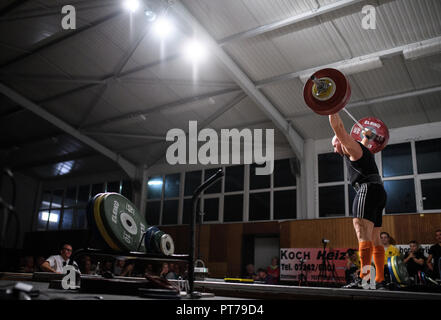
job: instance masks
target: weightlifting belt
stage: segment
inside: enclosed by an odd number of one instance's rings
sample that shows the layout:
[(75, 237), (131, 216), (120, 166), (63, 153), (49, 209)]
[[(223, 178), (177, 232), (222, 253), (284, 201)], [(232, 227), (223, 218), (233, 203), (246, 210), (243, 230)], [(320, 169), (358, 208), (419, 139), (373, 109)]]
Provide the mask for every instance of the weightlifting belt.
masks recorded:
[(383, 182), (381, 176), (378, 174), (370, 174), (372, 175), (368, 175), (363, 178), (362, 181), (353, 183), (353, 186), (356, 192), (358, 192), (362, 184), (369, 184), (367, 185), (374, 184), (378, 184), (383, 185)]

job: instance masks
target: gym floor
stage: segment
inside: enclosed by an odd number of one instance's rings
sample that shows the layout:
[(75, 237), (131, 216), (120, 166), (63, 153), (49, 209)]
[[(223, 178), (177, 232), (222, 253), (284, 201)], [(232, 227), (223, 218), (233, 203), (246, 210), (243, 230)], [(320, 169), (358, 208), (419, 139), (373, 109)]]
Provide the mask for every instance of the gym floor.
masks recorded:
[[(30, 272), (42, 272), (41, 262), (69, 244), (74, 251), (88, 248), (105, 250), (113, 261), (122, 257), (135, 264), (129, 275), (141, 279), (151, 258), (155, 277), (159, 276), (163, 262), (173, 263), (196, 290), (206, 293), (201, 299), (261, 299), (440, 300), (439, 254), (441, 219), (441, 4), (439, 0), (301, 0), (3, 0), (0, 7), (0, 209), (0, 288), (12, 287), (18, 282), (29, 283), (44, 296), (73, 300), (99, 300), (91, 293), (53, 288), (55, 278), (37, 282)], [(369, 156), (378, 172), (365, 183), (383, 185), (388, 198), (381, 213), (381, 230), (390, 234), (390, 241), (404, 257), (412, 240), (417, 242), (426, 262), (419, 272), (409, 278), (403, 261), (390, 259), (389, 291), (340, 289), (345, 283), (346, 251), (360, 248), (352, 219), (353, 215), (369, 219), (365, 202), (376, 203), (366, 190), (350, 181), (356, 174), (339, 150), (352, 157), (347, 140)], [(225, 277), (241, 282), (248, 264), (254, 264), (254, 272), (270, 270), (274, 256), (280, 268), (272, 284), (226, 282)], [(106, 263), (89, 250), (90, 274)], [(145, 299), (136, 295), (98, 294), (104, 300)], [(344, 149), (330, 143), (335, 133)], [(1, 289), (4, 298), (19, 298)], [(86, 260), (77, 258), (81, 270)], [(200, 280), (201, 271), (209, 280)], [(158, 280), (158, 288), (168, 287)]]

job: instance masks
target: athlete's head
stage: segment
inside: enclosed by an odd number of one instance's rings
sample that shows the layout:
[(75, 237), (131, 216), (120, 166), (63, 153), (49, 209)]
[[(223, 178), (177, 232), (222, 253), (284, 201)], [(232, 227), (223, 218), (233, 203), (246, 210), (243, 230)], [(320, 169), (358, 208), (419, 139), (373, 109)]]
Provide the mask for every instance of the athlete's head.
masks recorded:
[(333, 138), (332, 137), (332, 142), (331, 142), (333, 146), (334, 150), (334, 152), (339, 154), (342, 155), (343, 155), (343, 153), (342, 146), (340, 141), (335, 134)]

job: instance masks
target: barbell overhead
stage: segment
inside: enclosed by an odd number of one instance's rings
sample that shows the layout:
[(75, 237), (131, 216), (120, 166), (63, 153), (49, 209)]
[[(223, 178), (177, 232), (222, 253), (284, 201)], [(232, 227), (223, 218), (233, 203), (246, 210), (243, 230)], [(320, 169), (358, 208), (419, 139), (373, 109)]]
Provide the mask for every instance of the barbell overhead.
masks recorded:
[(331, 68), (327, 68), (315, 72), (306, 83), (304, 87), (304, 99), (307, 105), (315, 112), (321, 115), (328, 115), (336, 113), (345, 107), (345, 105), (349, 102), (351, 95), (351, 88), (348, 80), (340, 71)]

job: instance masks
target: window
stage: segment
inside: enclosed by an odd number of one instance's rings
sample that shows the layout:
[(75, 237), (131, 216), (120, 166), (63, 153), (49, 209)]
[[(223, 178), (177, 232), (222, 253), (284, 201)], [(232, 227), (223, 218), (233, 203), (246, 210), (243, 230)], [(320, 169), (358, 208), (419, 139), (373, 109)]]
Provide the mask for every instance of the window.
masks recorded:
[(236, 166), (226, 167), (225, 172), (225, 192), (227, 192), (242, 191), (244, 187), (244, 167), (245, 166), (241, 165), (240, 166)]
[(250, 188), (251, 190), (258, 189), (263, 189), (270, 188), (271, 186), (271, 175), (256, 175), (256, 168), (263, 167), (265, 167), (265, 165), (251, 164), (250, 167)]
[(202, 171), (194, 171), (190, 172), (186, 172), (185, 177), (185, 183), (184, 196), (192, 196), (197, 187), (201, 185), (202, 181)]
[(424, 180), (421, 180), (422, 198), (423, 206), (423, 210), (437, 210), (441, 209), (441, 179), (428, 179)]
[(224, 200), (224, 222), (238, 222), (243, 221), (243, 194), (238, 194), (240, 195), (225, 195)]
[(319, 217), (345, 216), (345, 200), (344, 185), (340, 185), (336, 186), (320, 187), (319, 189)]
[(38, 218), (36, 226), (36, 231), (55, 230), (85, 229), (88, 227), (87, 220), (87, 205), (91, 197), (103, 192), (106, 187), (107, 192), (119, 192), (122, 185), (122, 191), (126, 191), (126, 197), (131, 198), (131, 185), (130, 181), (113, 181), (111, 182), (104, 182), (91, 185), (89, 184), (77, 186), (68, 186), (62, 189), (48, 190), (43, 191), (40, 204), (38, 211)]
[(162, 215), (162, 224), (164, 225), (168, 225), (177, 224), (178, 220), (178, 212), (179, 200), (165, 200)]
[(209, 222), (218, 221), (219, 219), (219, 198), (205, 198), (204, 201), (204, 208), (203, 213), (204, 211), (203, 221), (205, 222)]
[(170, 198), (179, 197), (180, 176), (178, 172), (178, 174), (174, 174), (165, 176), (165, 186), (164, 197), (166, 198)]
[(148, 201), (146, 205), (146, 211), (145, 215), (146, 221), (149, 226), (154, 225), (159, 225), (160, 214), (161, 208), (161, 201)]
[(270, 192), (265, 192), (261, 193), (250, 193), (249, 198), (249, 221), (266, 220), (270, 220), (270, 213), (271, 209), (270, 204)]
[[(223, 178), (219, 180), (209, 188), (204, 191), (205, 194), (210, 194), (221, 193), (222, 189), (222, 182)], [(204, 181), (208, 180), (208, 179), (216, 173), (220, 168), (215, 168), (217, 169), (209, 169), (205, 170), (205, 174)]]
[[(182, 223), (185, 224), (190, 224), (190, 220), (193, 208), (193, 203), (191, 198), (184, 200), (183, 217)], [(199, 223), (200, 221), (200, 201), (198, 201), (196, 213), (196, 222)]]
[(296, 174), (295, 163), (294, 159), (284, 159), (282, 160), (276, 160), (274, 164), (274, 187), (296, 186)]
[(387, 194), (386, 214), (399, 213), (415, 213), (416, 211), (415, 191), (414, 184), (414, 179), (404, 179), (400, 180), (392, 180), (384, 181), (384, 186)]
[(325, 154), (319, 154), (318, 157), (319, 179), (319, 183), (342, 181), (344, 180), (344, 171), (343, 158), (339, 154), (333, 153), (327, 153)]
[(296, 219), (296, 190), (287, 190), (285, 191), (274, 191), (274, 220), (289, 219)]
[(160, 176), (156, 176), (150, 178), (147, 183), (147, 199), (161, 199), (162, 195), (163, 183), (163, 178)]
[(418, 141), (415, 143), (418, 172), (419, 174), (428, 173), (441, 172), (441, 139), (431, 139), (433, 140)]
[(412, 160), (411, 143), (403, 143), (401, 144), (388, 145), (382, 152), (382, 157), (383, 177), (388, 177), (409, 175), (413, 174)]

